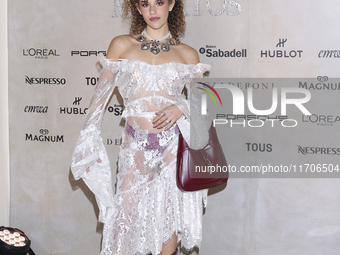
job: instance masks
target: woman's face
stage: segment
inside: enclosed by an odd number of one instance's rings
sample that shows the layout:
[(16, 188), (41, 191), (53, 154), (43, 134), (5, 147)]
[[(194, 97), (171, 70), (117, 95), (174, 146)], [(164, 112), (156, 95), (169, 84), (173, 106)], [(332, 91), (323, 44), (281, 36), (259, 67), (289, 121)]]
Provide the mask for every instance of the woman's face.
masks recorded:
[(143, 17), (148, 26), (149, 26), (154, 29), (158, 29), (164, 26), (167, 22), (169, 11), (171, 11), (176, 0), (139, 0), (139, 6), (137, 3), (137, 8), (139, 12)]

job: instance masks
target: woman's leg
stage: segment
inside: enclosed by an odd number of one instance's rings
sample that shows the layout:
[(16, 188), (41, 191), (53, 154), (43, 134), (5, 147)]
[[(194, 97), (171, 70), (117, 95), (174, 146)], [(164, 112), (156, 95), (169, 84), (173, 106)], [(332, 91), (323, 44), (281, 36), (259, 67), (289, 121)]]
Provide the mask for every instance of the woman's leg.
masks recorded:
[(175, 233), (176, 232), (174, 232), (170, 240), (165, 244), (163, 244), (162, 249), (161, 255), (171, 255), (176, 252), (177, 242), (177, 237)]

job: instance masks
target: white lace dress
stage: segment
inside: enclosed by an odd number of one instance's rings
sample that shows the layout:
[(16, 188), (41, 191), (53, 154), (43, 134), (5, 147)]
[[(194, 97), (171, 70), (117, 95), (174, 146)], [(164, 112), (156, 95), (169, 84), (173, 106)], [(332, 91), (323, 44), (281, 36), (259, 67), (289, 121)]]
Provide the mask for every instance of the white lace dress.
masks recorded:
[[(71, 169), (75, 179), (82, 178), (95, 195), (100, 210), (99, 221), (104, 223), (103, 241), (101, 255), (111, 255), (160, 254), (163, 243), (167, 242), (175, 232), (182, 247), (189, 250), (196, 246), (200, 246), (202, 235), (202, 216), (203, 206), (206, 206), (207, 190), (192, 192), (181, 192), (176, 185), (176, 166), (178, 135), (179, 129), (191, 147), (200, 148), (206, 146), (210, 124), (209, 120), (196, 117), (194, 126), (189, 124), (195, 114), (189, 107), (195, 100), (187, 100), (182, 93), (185, 84), (193, 99), (192, 92), (200, 93), (198, 89), (189, 87), (191, 78), (202, 77), (204, 72), (210, 69), (209, 65), (203, 64), (191, 65), (173, 62), (157, 65), (152, 65), (142, 61), (125, 59), (114, 61), (101, 56), (100, 61), (103, 68), (101, 72), (100, 79), (89, 107), (89, 112), (84, 126), (80, 133), (73, 155)], [(122, 116), (126, 119), (126, 125), (122, 132), (122, 142), (119, 154), (116, 195), (113, 195), (110, 164), (100, 133), (100, 129), (105, 107), (116, 85), (124, 100), (125, 109)], [(153, 128), (152, 122), (155, 112), (159, 111), (175, 103), (184, 113), (174, 126), (166, 131)], [(103, 162), (96, 162), (99, 157)], [(85, 172), (89, 166), (91, 171)], [(199, 101), (199, 94), (195, 98)]]

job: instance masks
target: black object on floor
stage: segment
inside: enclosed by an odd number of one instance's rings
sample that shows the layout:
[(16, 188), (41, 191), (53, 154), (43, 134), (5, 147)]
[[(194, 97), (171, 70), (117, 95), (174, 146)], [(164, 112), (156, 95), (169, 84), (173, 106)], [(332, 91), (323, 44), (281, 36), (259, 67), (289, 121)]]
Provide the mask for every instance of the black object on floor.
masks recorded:
[(24, 233), (24, 232), (18, 229), (14, 228), (1, 226), (0, 229), (0, 255), (35, 255), (31, 248), (30, 249), (31, 242), (28, 238)]

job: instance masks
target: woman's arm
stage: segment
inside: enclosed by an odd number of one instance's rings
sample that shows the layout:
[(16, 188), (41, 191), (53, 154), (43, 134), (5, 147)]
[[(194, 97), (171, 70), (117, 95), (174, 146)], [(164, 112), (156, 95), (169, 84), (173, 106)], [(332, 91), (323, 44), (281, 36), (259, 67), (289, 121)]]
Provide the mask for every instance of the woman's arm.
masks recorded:
[(100, 131), (106, 107), (115, 87), (115, 81), (116, 71), (118, 70), (119, 62), (108, 60), (108, 58), (119, 59), (119, 51), (122, 50), (121, 38), (125, 36), (119, 36), (112, 40), (108, 49), (107, 59), (103, 55), (100, 60), (102, 67), (99, 80), (89, 104), (87, 116), (83, 128), (80, 133), (76, 146), (73, 153), (71, 169), (76, 179), (82, 178), (85, 171), (89, 173), (91, 166), (95, 163), (101, 163), (102, 161), (99, 154), (102, 141), (101, 142)]
[[(161, 111), (157, 112), (156, 113), (157, 116), (153, 119), (153, 126), (154, 128), (158, 128), (160, 129), (165, 127), (165, 130), (167, 130), (173, 126), (176, 122), (183, 114), (186, 116), (189, 114), (189, 103), (184, 101), (180, 101), (182, 102), (177, 103), (165, 108)], [(188, 64), (195, 64), (195, 65), (200, 62), (199, 57), (197, 51), (193, 48), (187, 45), (183, 44), (182, 43), (180, 53), (184, 58), (185, 63)]]

